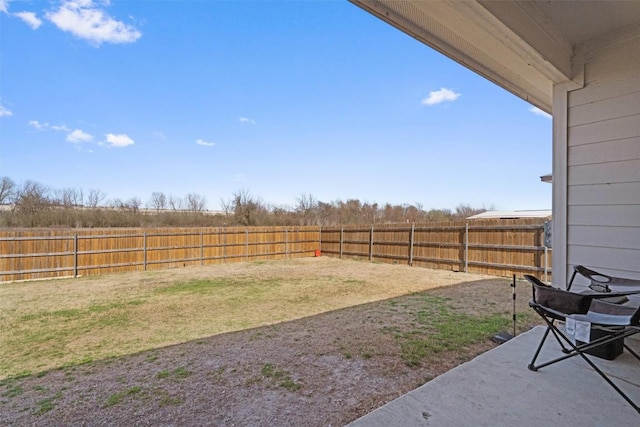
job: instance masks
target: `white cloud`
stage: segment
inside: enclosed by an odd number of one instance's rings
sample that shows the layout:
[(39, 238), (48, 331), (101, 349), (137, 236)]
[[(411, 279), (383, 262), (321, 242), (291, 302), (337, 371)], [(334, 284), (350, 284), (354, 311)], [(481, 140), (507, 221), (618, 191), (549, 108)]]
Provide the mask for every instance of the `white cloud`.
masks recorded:
[(11, 0), (0, 0), (0, 12), (8, 13), (8, 5)]
[(439, 90), (430, 92), (428, 97), (422, 100), (422, 104), (430, 106), (449, 101), (450, 102), (454, 101), (462, 95), (444, 87)]
[(98, 46), (104, 42), (111, 43), (131, 43), (136, 41), (142, 35), (140, 31), (132, 26), (116, 20), (111, 17), (103, 10), (94, 4), (93, 0), (64, 0), (57, 11), (47, 13), (46, 17), (60, 29), (92, 43)]
[(0, 117), (8, 116), (12, 116), (14, 114), (10, 110), (1, 105), (0, 106)]
[(134, 144), (134, 140), (125, 134), (114, 134), (110, 133), (106, 135), (106, 143), (112, 147), (125, 147)]
[[(53, 130), (65, 132), (71, 132), (71, 129), (67, 127), (67, 126), (63, 124), (64, 125), (52, 125), (49, 127)], [(48, 124), (47, 125), (48, 127)]]
[(240, 117), (239, 120), (240, 123), (245, 124), (255, 125), (256, 123), (255, 121), (249, 118), (245, 117)]
[(27, 124), (39, 130), (51, 130), (65, 132), (69, 132), (73, 131), (70, 128), (63, 124), (59, 125), (51, 125), (47, 122), (40, 122), (36, 120), (30, 120)]
[(552, 116), (544, 111), (538, 108), (538, 107), (533, 106), (529, 108), (529, 111), (537, 115), (548, 118), (552, 118)]
[[(67, 134), (66, 141), (73, 143), (80, 143), (93, 141), (94, 137), (90, 134), (79, 129), (73, 130), (64, 124), (58, 125), (52, 125), (47, 122), (40, 122), (37, 120), (29, 120), (28, 125), (40, 130), (51, 130), (61, 132), (66, 132)], [(111, 135), (116, 139), (113, 139), (121, 144), (115, 143), (111, 143), (107, 137), (107, 139), (113, 146), (123, 146), (133, 144), (133, 140), (128, 139), (132, 142), (128, 143), (118, 140), (118, 137), (122, 137), (129, 138), (125, 135)]]
[(11, 13), (8, 10), (8, 5), (13, 0), (0, 0), (0, 12), (15, 16), (22, 20), (34, 30), (38, 28), (42, 25), (42, 20), (38, 18), (34, 12), (25, 11), (21, 12)]
[(196, 144), (203, 146), (213, 146), (216, 144), (213, 142), (208, 142), (201, 139), (197, 139), (196, 142)]
[(93, 140), (93, 136), (81, 130), (77, 129), (67, 135), (67, 141), (74, 143), (87, 142), (91, 141)]
[(28, 125), (40, 130), (45, 129), (49, 127), (49, 124), (45, 122), (46, 123), (40, 123), (39, 121), (35, 120), (30, 120), (28, 123)]
[(19, 12), (12, 14), (15, 16), (19, 18), (29, 25), (34, 30), (40, 27), (42, 23), (42, 20), (37, 17), (35, 13), (31, 12), (23, 11), (25, 12)]

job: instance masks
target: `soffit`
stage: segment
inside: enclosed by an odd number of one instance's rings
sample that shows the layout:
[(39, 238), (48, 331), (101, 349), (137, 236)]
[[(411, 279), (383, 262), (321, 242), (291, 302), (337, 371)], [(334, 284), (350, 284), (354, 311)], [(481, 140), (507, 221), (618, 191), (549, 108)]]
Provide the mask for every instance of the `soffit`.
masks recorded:
[(580, 88), (582, 75), (582, 59), (576, 46), (626, 27), (637, 25), (640, 21), (640, 1), (623, 2), (615, 1), (497, 1), (493, 0), (439, 1), (349, 0), (355, 4), (413, 37), (492, 81), (545, 111), (551, 112), (553, 84), (568, 83)]
[(575, 45), (601, 37), (615, 31), (640, 23), (640, 1), (612, 1), (525, 1), (521, 3), (537, 9), (548, 18), (551, 23), (560, 31), (565, 34), (569, 41)]

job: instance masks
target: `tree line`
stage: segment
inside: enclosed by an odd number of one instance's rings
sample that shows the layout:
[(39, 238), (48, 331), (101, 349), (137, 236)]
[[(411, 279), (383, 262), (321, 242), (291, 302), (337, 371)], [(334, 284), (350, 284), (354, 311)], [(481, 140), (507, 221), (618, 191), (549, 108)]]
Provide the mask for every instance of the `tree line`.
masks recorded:
[(196, 193), (190, 193), (183, 197), (168, 195), (162, 192), (153, 192), (146, 201), (136, 197), (127, 200), (117, 199), (107, 199), (107, 195), (99, 190), (86, 191), (76, 188), (53, 189), (43, 184), (29, 180), (19, 183), (6, 176), (0, 178), (0, 227), (169, 227), (192, 226), (204, 227), (237, 226), (355, 225), (362, 224), (443, 221), (459, 220), (487, 210), (462, 204), (453, 209), (425, 209), (418, 203), (397, 205), (362, 202), (356, 199), (321, 202), (308, 193), (297, 197), (295, 206), (278, 206), (269, 204), (244, 189), (234, 192), (229, 199), (220, 199), (221, 211), (208, 211), (206, 198)]

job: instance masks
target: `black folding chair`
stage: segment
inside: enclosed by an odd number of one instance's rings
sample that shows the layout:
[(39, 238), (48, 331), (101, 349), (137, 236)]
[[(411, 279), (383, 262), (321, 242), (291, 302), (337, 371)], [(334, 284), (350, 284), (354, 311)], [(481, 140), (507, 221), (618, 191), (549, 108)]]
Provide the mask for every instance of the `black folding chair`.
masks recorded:
[[(640, 407), (633, 401), (599, 368), (595, 364), (588, 356), (608, 348), (612, 345), (620, 345), (640, 361), (640, 356), (624, 343), (624, 339), (640, 332), (640, 307), (631, 306), (606, 302), (607, 298), (614, 296), (619, 297), (632, 294), (639, 291), (592, 293), (582, 294), (551, 287), (530, 275), (524, 275), (525, 279), (532, 283), (533, 299), (528, 305), (546, 322), (547, 328), (539, 345), (527, 369), (534, 371), (575, 356), (579, 356), (584, 360), (640, 414)], [(556, 325), (556, 321), (565, 321), (569, 319), (589, 322), (592, 332), (597, 330), (597, 336), (584, 343), (578, 341), (574, 342)], [(550, 332), (560, 344), (564, 355), (539, 364), (535, 363)]]
[(595, 292), (606, 293), (612, 292), (610, 286), (614, 286), (618, 289), (627, 289), (631, 287), (640, 292), (640, 279), (632, 279), (610, 276), (587, 268), (581, 265), (576, 265), (573, 267), (574, 271), (567, 286), (567, 290), (571, 289), (574, 280), (577, 274), (582, 275), (590, 281), (589, 288)]

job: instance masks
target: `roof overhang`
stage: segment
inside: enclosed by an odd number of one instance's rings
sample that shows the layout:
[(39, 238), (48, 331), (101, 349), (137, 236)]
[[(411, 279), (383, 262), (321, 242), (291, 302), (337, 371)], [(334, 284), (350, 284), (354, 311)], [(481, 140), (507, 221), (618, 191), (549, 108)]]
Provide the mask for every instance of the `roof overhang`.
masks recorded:
[(552, 94), (554, 85), (563, 84), (577, 88), (582, 87), (584, 62), (583, 49), (585, 42), (628, 26), (637, 25), (640, 21), (640, 2), (596, 1), (565, 1), (559, 2), (466, 0), (462, 1), (386, 0), (349, 0), (356, 5), (497, 84), (548, 113), (552, 113)]
[(482, 213), (467, 217), (466, 219), (470, 220), (485, 219), (511, 219), (534, 218), (548, 218), (552, 217), (552, 210), (512, 210), (510, 211), (487, 211)]

